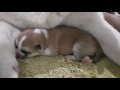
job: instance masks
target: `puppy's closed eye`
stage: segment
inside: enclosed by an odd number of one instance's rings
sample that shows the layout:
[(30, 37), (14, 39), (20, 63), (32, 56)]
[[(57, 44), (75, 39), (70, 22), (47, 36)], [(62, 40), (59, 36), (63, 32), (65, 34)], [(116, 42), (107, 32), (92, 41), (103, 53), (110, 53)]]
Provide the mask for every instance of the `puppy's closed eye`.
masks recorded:
[(41, 50), (41, 46), (40, 45), (36, 45), (35, 47), (36, 49)]
[(30, 53), (32, 52), (28, 52), (24, 50), (21, 50), (23, 54), (24, 53), (26, 55), (32, 54)]

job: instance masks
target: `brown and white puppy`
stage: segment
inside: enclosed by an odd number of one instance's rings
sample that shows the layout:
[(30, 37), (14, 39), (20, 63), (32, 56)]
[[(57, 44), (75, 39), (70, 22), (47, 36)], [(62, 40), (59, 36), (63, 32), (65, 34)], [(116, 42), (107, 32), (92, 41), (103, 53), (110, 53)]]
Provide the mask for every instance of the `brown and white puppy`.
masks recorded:
[(39, 55), (46, 55), (51, 56), (62, 55), (66, 57), (66, 58), (70, 60), (83, 61), (81, 62), (86, 63), (92, 62), (94, 63), (98, 61), (101, 57), (103, 53), (103, 52), (100, 46), (93, 36), (86, 32), (76, 28), (70, 27), (63, 26), (59, 27), (47, 30), (43, 29), (31, 29), (27, 30), (21, 34), (20, 34), (16, 40), (16, 47), (18, 50), (19, 58), (31, 57)]
[(116, 29), (120, 32), (120, 15), (119, 14), (117, 15), (112, 14), (108, 13), (104, 13), (105, 20), (110, 24)]

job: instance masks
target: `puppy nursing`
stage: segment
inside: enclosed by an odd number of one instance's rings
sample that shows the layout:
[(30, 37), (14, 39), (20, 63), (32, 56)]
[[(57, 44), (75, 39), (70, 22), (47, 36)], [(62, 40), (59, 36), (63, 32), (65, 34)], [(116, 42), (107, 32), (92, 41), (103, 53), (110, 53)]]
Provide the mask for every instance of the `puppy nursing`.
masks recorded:
[(64, 26), (60, 26), (52, 29), (47, 30), (43, 29), (31, 29), (27, 30), (21, 34), (20, 34), (16, 40), (16, 45), (17, 51), (19, 58), (31, 57), (39, 55), (46, 55), (51, 56), (62, 55), (66, 57), (69, 60), (81, 61), (85, 63), (93, 62), (94, 63), (98, 61), (101, 57), (103, 53), (103, 52), (100, 46), (93, 36), (88, 33), (76, 28)]

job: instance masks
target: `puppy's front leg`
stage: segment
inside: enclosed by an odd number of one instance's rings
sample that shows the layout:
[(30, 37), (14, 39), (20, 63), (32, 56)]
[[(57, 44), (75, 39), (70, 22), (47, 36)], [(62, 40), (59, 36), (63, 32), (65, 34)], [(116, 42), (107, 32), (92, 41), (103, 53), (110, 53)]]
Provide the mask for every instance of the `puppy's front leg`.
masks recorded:
[(45, 48), (47, 49), (43, 50), (42, 54), (44, 55), (51, 56), (57, 56), (58, 54), (57, 50), (54, 48), (50, 48), (52, 47), (49, 48)]
[(68, 55), (66, 56), (65, 57), (65, 58), (72, 61), (76, 61), (76, 57), (73, 55)]

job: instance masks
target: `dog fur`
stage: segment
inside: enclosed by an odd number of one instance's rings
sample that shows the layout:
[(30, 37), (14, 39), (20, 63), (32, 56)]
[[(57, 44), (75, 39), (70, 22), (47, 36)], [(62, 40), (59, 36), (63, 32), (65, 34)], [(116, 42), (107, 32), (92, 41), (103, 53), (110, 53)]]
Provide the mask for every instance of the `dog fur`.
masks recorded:
[(120, 32), (120, 15), (119, 14), (117, 15), (106, 13), (104, 13), (104, 17), (106, 21)]
[[(119, 65), (120, 65), (120, 35), (118, 31), (105, 21), (104, 17), (102, 12), (0, 12), (0, 23), (3, 22), (3, 21), (17, 28), (16, 30), (17, 32), (19, 28), (22, 32), (23, 29), (34, 28), (43, 28), (47, 29), (55, 27), (58, 25), (66, 25), (75, 27), (86, 30), (87, 31), (93, 35), (97, 40), (100, 44), (105, 54), (116, 63)], [(2, 25), (0, 24), (0, 33), (2, 33), (2, 36), (0, 36), (0, 45), (2, 52), (0, 52), (0, 76), (1, 78), (4, 77), (8, 78), (13, 77), (17, 78), (18, 76), (17, 71), (13, 69), (11, 70), (14, 72), (11, 72), (10, 67), (14, 66), (18, 66), (16, 63), (15, 52), (13, 48), (14, 47), (13, 42), (11, 44), (9, 38), (13, 36), (7, 37), (5, 31), (9, 31), (8, 32), (12, 29), (6, 26), (8, 25)], [(7, 49), (9, 48), (10, 50), (8, 51)], [(5, 38), (1, 37), (4, 36)], [(7, 30), (4, 30), (5, 29)]]
[(1, 21), (0, 24), (0, 35), (1, 33), (0, 38), (0, 43), (1, 41), (0, 46), (0, 78), (8, 78), (6, 77), (11, 78), (18, 77), (18, 70), (19, 72), (18, 63), (16, 60), (15, 55), (15, 50), (14, 43), (15, 39), (21, 32), (15, 28), (6, 23)]

